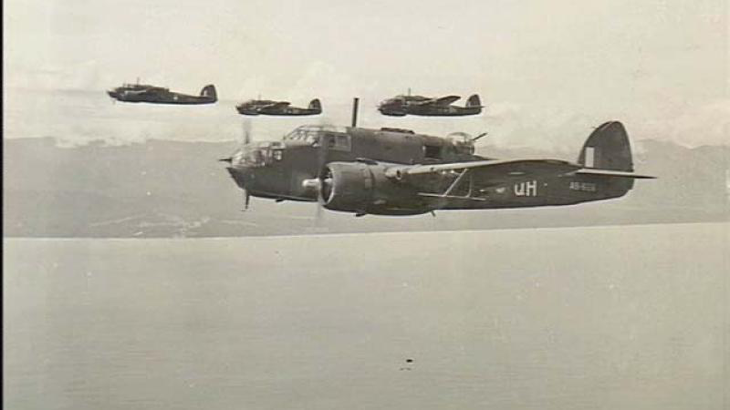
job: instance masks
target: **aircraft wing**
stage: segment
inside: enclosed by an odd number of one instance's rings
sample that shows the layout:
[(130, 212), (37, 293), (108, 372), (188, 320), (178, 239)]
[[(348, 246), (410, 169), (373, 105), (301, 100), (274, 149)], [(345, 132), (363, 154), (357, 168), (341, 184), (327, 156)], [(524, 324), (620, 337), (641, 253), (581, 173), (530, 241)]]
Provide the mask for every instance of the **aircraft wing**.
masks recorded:
[(447, 106), (452, 104), (461, 98), (460, 96), (452, 95), (448, 96), (442, 97), (435, 99), (433, 103), (436, 105), (443, 106)]
[(125, 93), (127, 94), (142, 95), (146, 94), (150, 92), (150, 89), (141, 89), (137, 90), (126, 90)]
[(421, 101), (410, 102), (410, 104), (418, 106), (447, 106), (451, 104), (460, 99), (460, 96), (452, 95), (448, 96), (439, 98), (431, 98)]
[(434, 174), (441, 174), (469, 170), (481, 180), (491, 185), (501, 184), (518, 179), (524, 179), (536, 177), (555, 176), (571, 173), (583, 168), (581, 165), (560, 160), (540, 159), (516, 159), (512, 160), (488, 160), (429, 165), (399, 166), (389, 168), (387, 172), (388, 175), (402, 178), (412, 176)]
[(273, 109), (278, 109), (288, 107), (290, 104), (290, 102), (280, 101), (282, 102), (276, 102), (269, 104), (266, 105), (260, 108)]
[[(559, 176), (573, 173), (583, 168), (581, 165), (560, 160), (544, 159), (516, 159), (512, 160), (486, 160), (428, 165), (396, 166), (391, 167), (385, 170), (386, 176), (419, 187), (438, 186), (446, 182), (450, 185), (444, 192), (433, 192), (426, 187), (426, 192), (419, 192), (419, 196), (437, 198), (448, 198), (481, 201), (487, 200), (477, 193), (484, 189), (541, 178)], [(469, 192), (466, 196), (453, 194), (465, 183), (469, 185)]]
[[(435, 179), (446, 179), (451, 181), (451, 187), (441, 194), (424, 192), (418, 195), (441, 198), (458, 198), (449, 195), (465, 176), (469, 178), (472, 189), (481, 189), (542, 178), (556, 177), (564, 175), (591, 175), (601, 177), (610, 177), (645, 179), (654, 177), (628, 172), (585, 168), (579, 164), (561, 160), (547, 159), (514, 159), (512, 160), (488, 160), (428, 165), (394, 166), (387, 169), (385, 173), (388, 177), (404, 181), (410, 181), (417, 186)], [(470, 196), (458, 199), (483, 200), (483, 198)]]

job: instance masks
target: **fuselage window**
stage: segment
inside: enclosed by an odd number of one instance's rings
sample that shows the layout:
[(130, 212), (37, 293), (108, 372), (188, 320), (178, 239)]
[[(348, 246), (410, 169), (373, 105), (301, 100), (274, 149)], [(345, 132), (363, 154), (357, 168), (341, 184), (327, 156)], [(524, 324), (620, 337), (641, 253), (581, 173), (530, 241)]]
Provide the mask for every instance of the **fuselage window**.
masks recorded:
[(330, 134), (326, 134), (324, 135), (325, 143), (327, 148), (335, 148), (336, 141), (335, 140), (335, 136)]
[(440, 159), (442, 158), (441, 151), (441, 147), (436, 145), (424, 145), (424, 157), (428, 159)]
[(335, 145), (337, 149), (344, 151), (350, 151), (351, 149), (351, 144), (349, 135), (336, 135), (336, 143)]

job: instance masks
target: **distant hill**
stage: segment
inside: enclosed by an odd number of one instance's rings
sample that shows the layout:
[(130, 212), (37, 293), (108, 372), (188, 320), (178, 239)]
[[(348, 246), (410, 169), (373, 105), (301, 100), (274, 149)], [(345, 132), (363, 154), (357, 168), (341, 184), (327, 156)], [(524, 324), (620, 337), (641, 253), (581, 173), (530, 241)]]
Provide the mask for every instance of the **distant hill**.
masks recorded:
[[(315, 204), (283, 203), (253, 199), (250, 210), (243, 213), (241, 193), (217, 159), (226, 156), (236, 148), (236, 143), (182, 142), (155, 140), (123, 146), (110, 146), (100, 142), (72, 148), (59, 147), (53, 138), (37, 139), (10, 139), (4, 141), (4, 200), (3, 219), (5, 236), (18, 237), (216, 237), (289, 234), (480, 229), (722, 221), (729, 221), (730, 146), (706, 146), (692, 149), (657, 141), (643, 141), (637, 145), (635, 159), (637, 171), (658, 176), (655, 181), (639, 181), (627, 197), (618, 200), (565, 207), (512, 210), (456, 211), (437, 212), (437, 218), (429, 215), (400, 218), (371, 216), (356, 218), (348, 214), (325, 211), (321, 219), (316, 218)], [(502, 149), (487, 146), (481, 148), (481, 154), (499, 158), (531, 156), (576, 160), (568, 154), (533, 151), (526, 149)]]

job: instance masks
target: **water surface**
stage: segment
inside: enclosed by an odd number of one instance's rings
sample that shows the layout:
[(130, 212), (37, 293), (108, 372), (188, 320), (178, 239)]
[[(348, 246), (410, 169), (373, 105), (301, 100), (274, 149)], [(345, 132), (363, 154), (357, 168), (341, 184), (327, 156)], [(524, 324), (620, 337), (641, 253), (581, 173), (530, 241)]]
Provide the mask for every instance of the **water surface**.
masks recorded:
[(4, 403), (6, 409), (477, 409), (718, 409), (727, 408), (728, 318), (728, 224), (690, 224), (684, 225), (583, 228), (228, 239), (72, 240), (5, 239), (4, 280)]

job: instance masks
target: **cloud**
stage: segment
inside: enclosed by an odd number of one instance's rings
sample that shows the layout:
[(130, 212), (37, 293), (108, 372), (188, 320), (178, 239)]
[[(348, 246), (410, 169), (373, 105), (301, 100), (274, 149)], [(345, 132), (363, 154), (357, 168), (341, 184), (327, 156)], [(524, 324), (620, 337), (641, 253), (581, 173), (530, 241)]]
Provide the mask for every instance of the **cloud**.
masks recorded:
[(662, 140), (668, 140), (684, 146), (713, 145), (730, 145), (730, 99), (713, 101), (703, 105), (688, 107), (678, 115), (668, 115), (647, 119), (643, 121), (637, 121), (636, 130), (644, 138)]
[(110, 82), (108, 76), (103, 75), (97, 62), (93, 60), (89, 60), (76, 64), (64, 66), (52, 65), (48, 65), (35, 68), (22, 69), (18, 69), (14, 67), (7, 73), (7, 85), (11, 87), (41, 90), (94, 90), (103, 89), (109, 86)]

